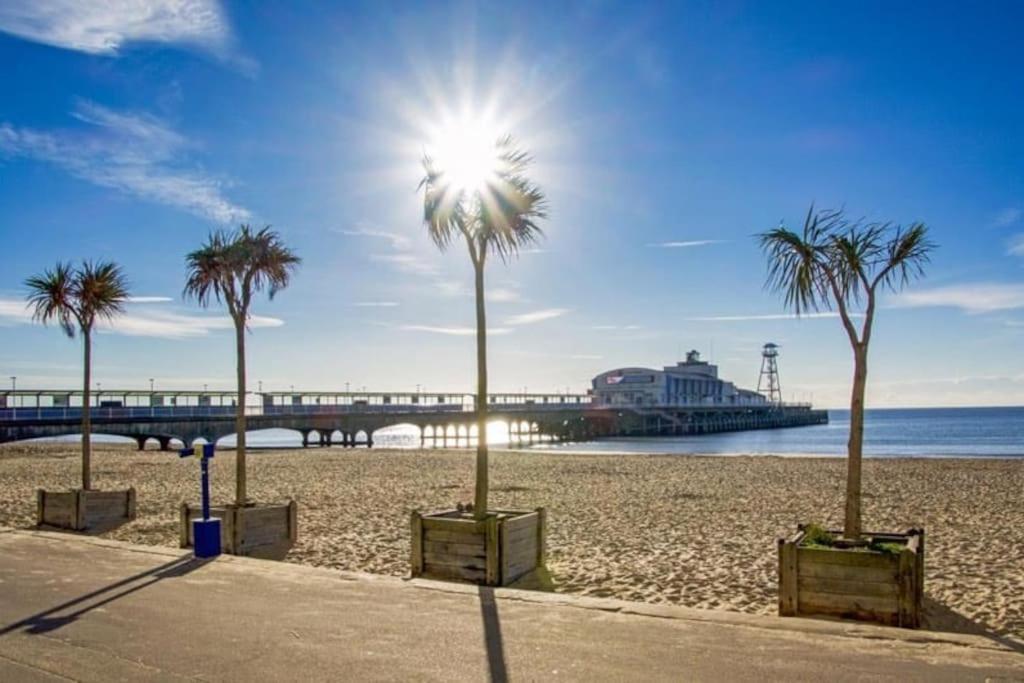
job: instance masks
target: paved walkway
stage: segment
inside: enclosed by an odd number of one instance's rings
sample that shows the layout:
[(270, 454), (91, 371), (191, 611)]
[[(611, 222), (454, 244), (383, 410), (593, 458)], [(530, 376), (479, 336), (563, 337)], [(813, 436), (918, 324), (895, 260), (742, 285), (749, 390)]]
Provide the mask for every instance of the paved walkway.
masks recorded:
[(226, 557), (204, 564), (182, 551), (145, 547), (78, 536), (0, 529), (0, 681), (225, 680), (233, 681), (350, 680), (440, 681), (535, 680), (726, 680), (733, 681), (885, 679), (953, 680), (1024, 679), (1024, 654), (988, 639), (828, 622), (753, 616), (509, 590), (498, 590), (331, 571), (282, 563)]

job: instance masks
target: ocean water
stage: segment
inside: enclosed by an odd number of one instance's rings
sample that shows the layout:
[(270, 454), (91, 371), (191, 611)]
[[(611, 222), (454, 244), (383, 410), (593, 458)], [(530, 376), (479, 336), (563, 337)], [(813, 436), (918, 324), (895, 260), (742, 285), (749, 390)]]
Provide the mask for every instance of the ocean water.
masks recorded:
[[(1024, 457), (1024, 407), (994, 408), (876, 409), (866, 412), (864, 454), (869, 457)], [(827, 425), (682, 437), (612, 438), (583, 442), (533, 445), (530, 450), (593, 453), (760, 454), (791, 455), (845, 455), (849, 424), (849, 411), (829, 411), (830, 421)], [(375, 446), (385, 448), (419, 448), (419, 433), (414, 427), (402, 426), (378, 431), (374, 436)], [(249, 446), (282, 448), (302, 446), (298, 432), (274, 429), (249, 433)], [(490, 443), (499, 447), (506, 445), (505, 428), (492, 426)], [(234, 446), (234, 437), (226, 437), (219, 442), (223, 447)], [(98, 436), (97, 440), (121, 440)], [(72, 440), (78, 437), (65, 437), (61, 440)]]
[[(1024, 407), (1000, 408), (878, 409), (866, 411), (864, 454), (870, 457), (907, 457), (914, 456), (959, 457), (983, 456), (994, 457), (1024, 457)], [(784, 429), (751, 431), (697, 436), (636, 439), (615, 438), (586, 443), (543, 446), (551, 449), (582, 452), (611, 452), (713, 454), (846, 455), (849, 427), (849, 410), (829, 411), (829, 424)]]

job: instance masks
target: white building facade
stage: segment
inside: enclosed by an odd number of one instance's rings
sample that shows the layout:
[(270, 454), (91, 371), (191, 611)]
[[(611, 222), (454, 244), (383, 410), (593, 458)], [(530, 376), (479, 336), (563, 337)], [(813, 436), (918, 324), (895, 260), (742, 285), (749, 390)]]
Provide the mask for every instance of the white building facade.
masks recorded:
[(594, 406), (643, 406), (764, 405), (769, 403), (764, 396), (754, 391), (739, 388), (732, 382), (718, 378), (718, 367), (700, 359), (700, 354), (694, 349), (686, 354), (686, 360), (659, 370), (647, 368), (621, 368), (603, 373), (594, 378), (592, 384)]

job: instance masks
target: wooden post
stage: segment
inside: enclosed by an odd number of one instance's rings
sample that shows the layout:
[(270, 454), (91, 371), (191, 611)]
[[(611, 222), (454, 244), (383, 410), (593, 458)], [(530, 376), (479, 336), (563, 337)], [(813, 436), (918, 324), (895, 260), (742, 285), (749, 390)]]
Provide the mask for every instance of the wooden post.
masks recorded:
[(127, 496), (127, 516), (129, 520), (135, 520), (137, 516), (137, 505), (136, 490), (132, 487), (128, 489)]
[(226, 506), (226, 517), (231, 518), (232, 532), (229, 537), (230, 541), (229, 553), (239, 555), (243, 554), (242, 544), (244, 537), (245, 527), (244, 506), (230, 504)]
[(76, 530), (84, 530), (87, 525), (87, 517), (86, 512), (87, 502), (87, 498), (84, 490), (80, 489), (75, 489), (73, 499), (72, 528)]
[(421, 576), (423, 570), (423, 532), (422, 515), (417, 511), (411, 512), (411, 573), (413, 577)]
[(918, 607), (918, 620), (923, 609), (923, 594), (924, 576), (925, 554), (925, 533), (923, 528), (920, 529), (909, 530), (908, 533), (917, 533), (916, 540), (917, 542), (915, 551), (917, 556), (916, 569), (916, 604)]
[(288, 506), (288, 522), (289, 526), (288, 537), (290, 542), (294, 544), (297, 541), (298, 531), (297, 503), (294, 499), (290, 499)]
[(501, 580), (499, 562), (498, 515), (491, 515), (485, 521), (485, 531), (486, 535), (485, 546), (486, 557), (485, 562), (485, 581), (488, 586), (500, 585)]
[(546, 508), (539, 506), (536, 510), (538, 514), (537, 567), (540, 568), (544, 567), (546, 563), (546, 535), (547, 519)]
[(899, 560), (897, 578), (897, 625), (905, 628), (916, 626), (914, 603), (916, 596), (916, 570), (914, 566), (914, 552), (909, 548), (904, 548), (899, 555)]
[(181, 548), (187, 548), (190, 546), (189, 539), (189, 527), (190, 523), (189, 516), (189, 508), (187, 503), (182, 502), (179, 509), (180, 513), (180, 533), (179, 544)]
[(37, 489), (37, 525), (43, 525), (45, 520), (45, 505), (46, 491), (43, 489)]
[(797, 555), (797, 543), (782, 538), (778, 539), (779, 559), (779, 616), (796, 616), (798, 607), (798, 578)]

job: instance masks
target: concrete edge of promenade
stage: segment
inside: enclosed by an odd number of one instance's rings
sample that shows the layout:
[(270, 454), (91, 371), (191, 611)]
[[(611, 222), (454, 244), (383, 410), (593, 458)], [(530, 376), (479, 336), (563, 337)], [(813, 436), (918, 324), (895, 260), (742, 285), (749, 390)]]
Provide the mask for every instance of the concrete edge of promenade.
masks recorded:
[[(648, 603), (510, 588), (495, 588), (493, 595), (500, 600), (601, 611), (654, 618), (827, 636), (834, 636), (918, 644), (935, 644), (1001, 652), (1011, 652), (1024, 646), (1024, 639), (1006, 635), (996, 639), (991, 636), (923, 630), (912, 630), (835, 620), (792, 618)], [(416, 589), (458, 594), (477, 595), (478, 586), (333, 569), (287, 562), (279, 562), (226, 555), (221, 555), (215, 562), (270, 576), (317, 575), (345, 581), (372, 582), (378, 585), (392, 584), (396, 589)], [(144, 545), (70, 533), (30, 529), (18, 529), (0, 525), (0, 533), (30, 536), (65, 543), (84, 544), (174, 559), (180, 558), (183, 551), (175, 548)]]

